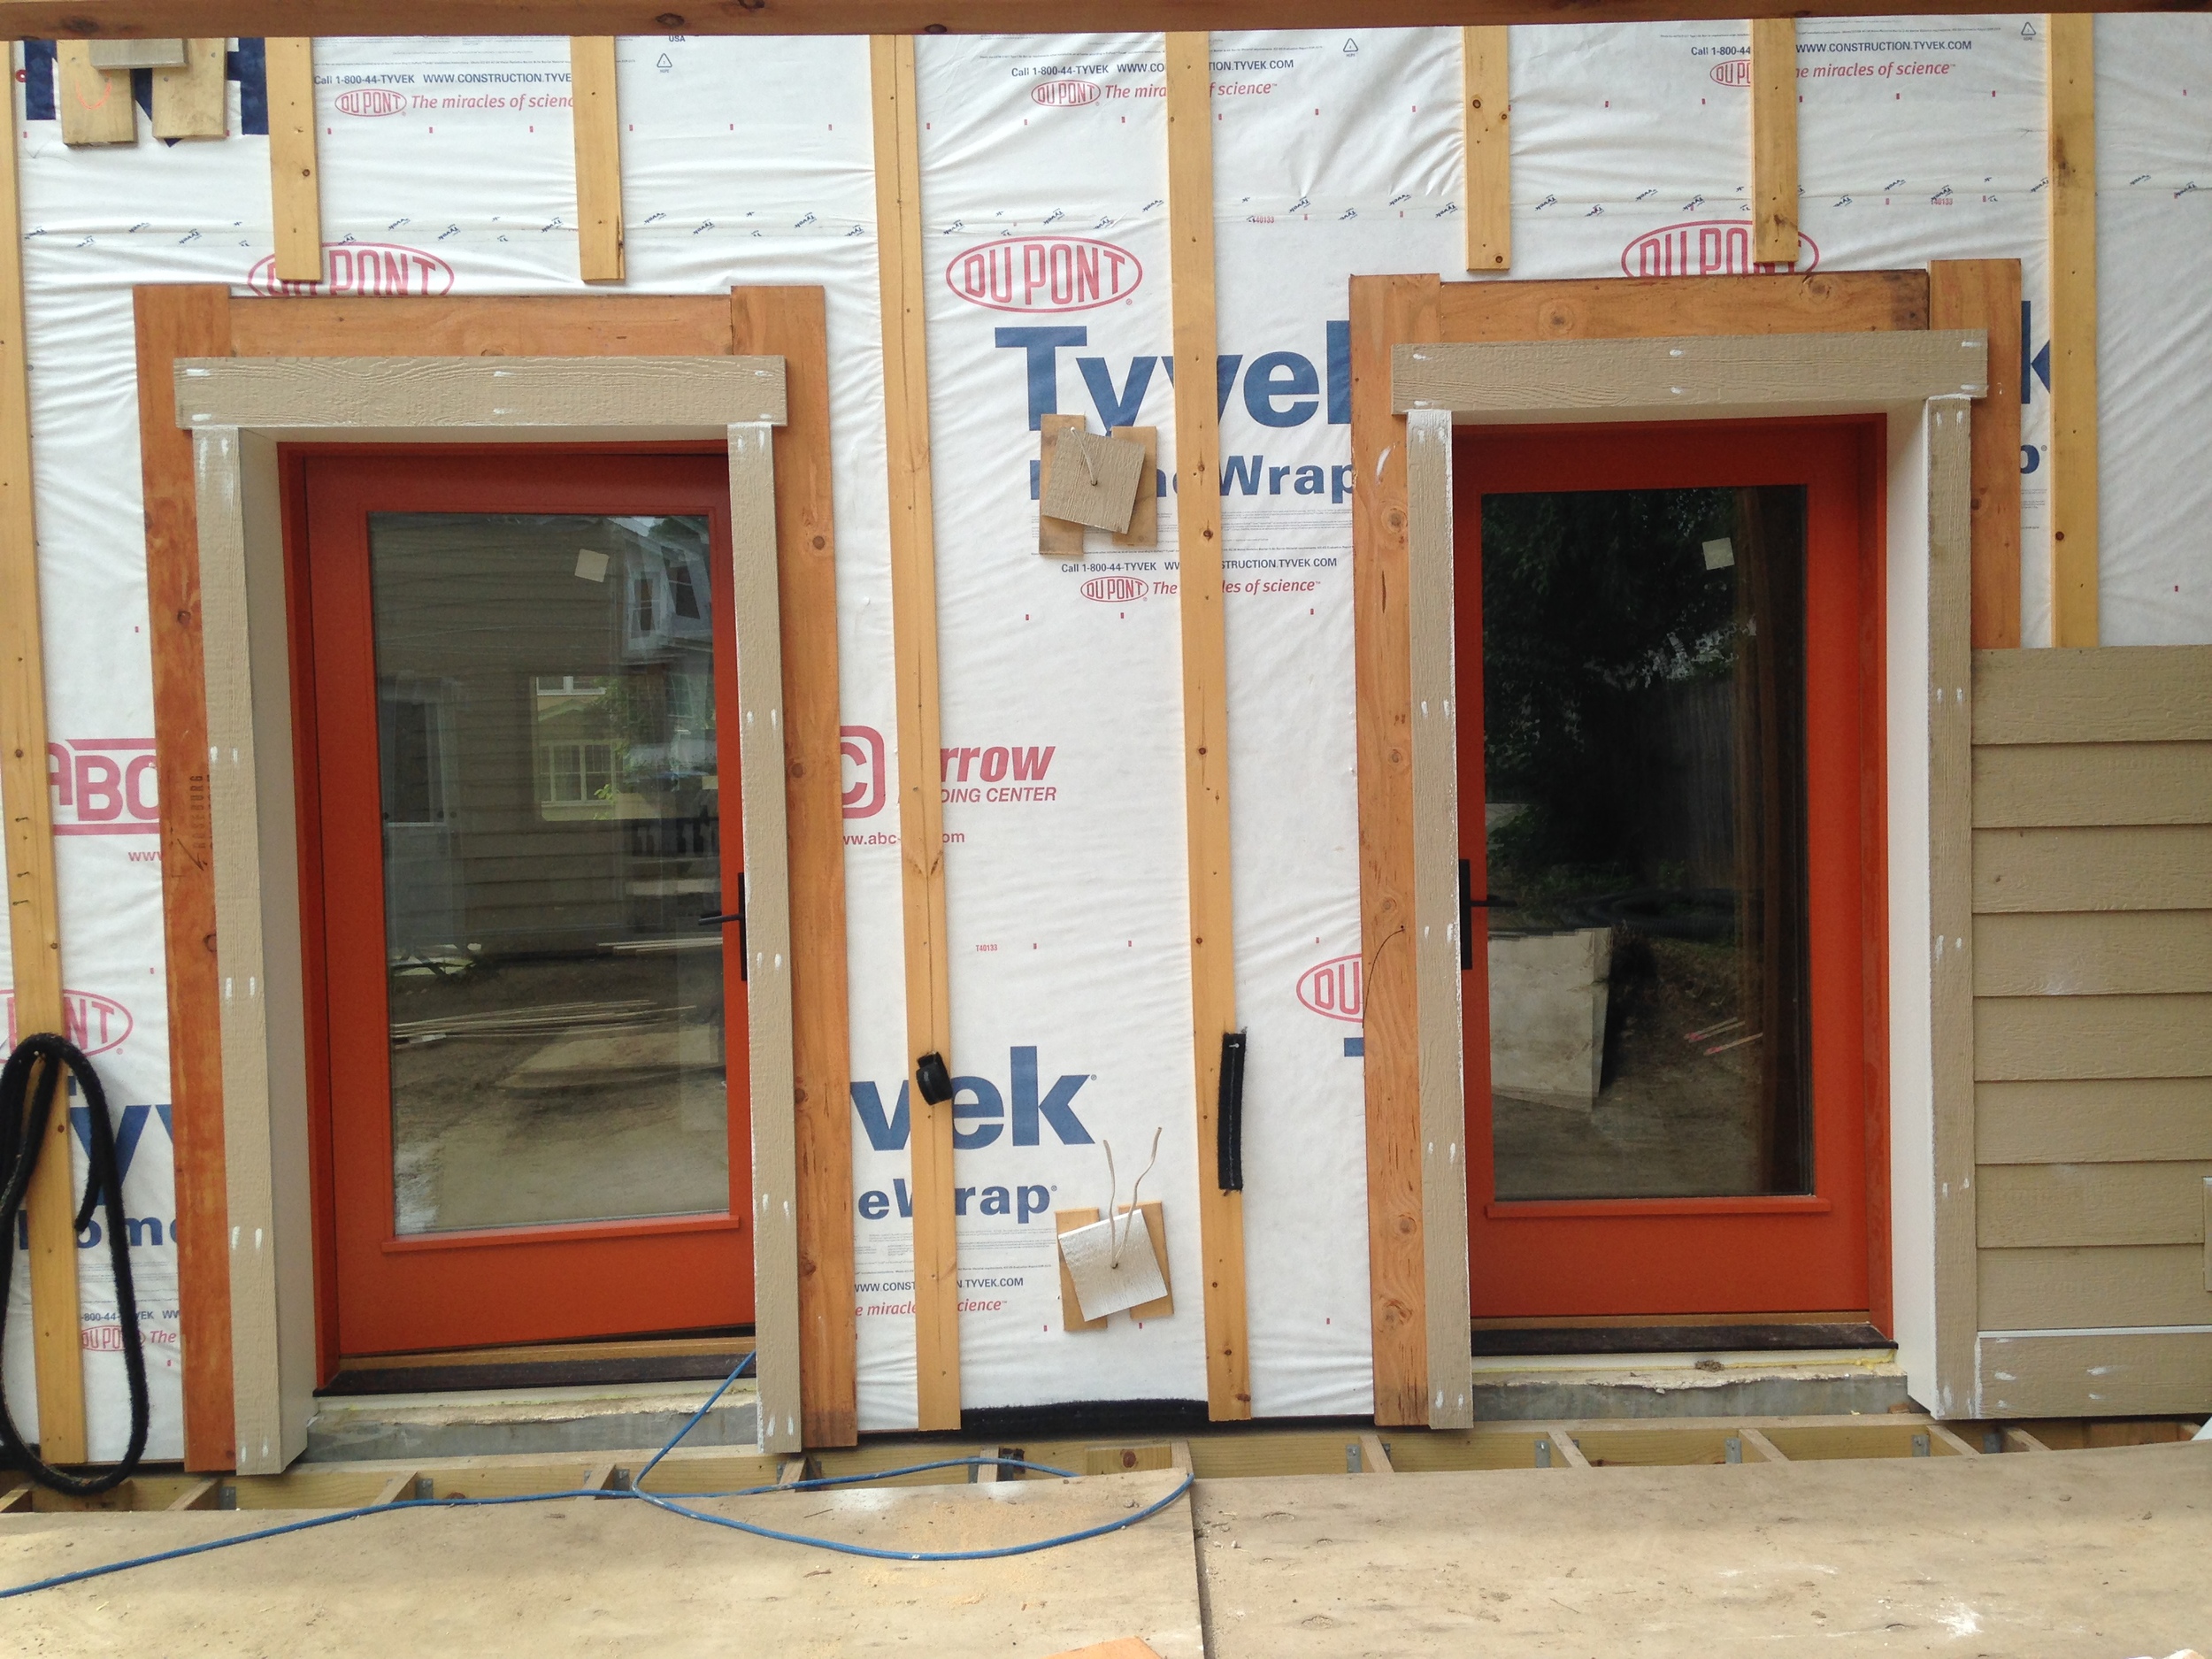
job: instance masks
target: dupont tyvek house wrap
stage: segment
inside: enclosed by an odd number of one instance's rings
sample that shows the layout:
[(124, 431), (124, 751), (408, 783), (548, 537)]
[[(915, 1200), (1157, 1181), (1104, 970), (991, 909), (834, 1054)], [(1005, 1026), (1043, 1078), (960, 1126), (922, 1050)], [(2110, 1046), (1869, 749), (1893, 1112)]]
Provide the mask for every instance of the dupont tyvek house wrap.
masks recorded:
[[(1197, 1245), (1173, 494), (1162, 499), (1160, 549), (1041, 559), (1033, 488), (1041, 414), (1161, 428), (1161, 472), (1174, 475), (1161, 41), (1133, 37), (929, 37), (918, 42), (943, 741), (948, 909), (958, 1101), (963, 1399), (969, 1407), (1204, 1395), (1202, 1328), (1194, 1293), (1171, 1319), (1062, 1336), (1050, 1210), (1107, 1203), (1105, 1141), (1126, 1185), (1162, 1132), (1145, 1195), (1164, 1199), (1174, 1275), (1195, 1293)], [(1458, 34), (1438, 30), (1215, 36), (1217, 283), (1239, 1020), (1248, 1025), (1246, 1251), (1255, 1412), (1353, 1415), (1371, 1409), (1354, 743), (1347, 279), (1365, 273), (1462, 273)], [(271, 248), (265, 140), (67, 150), (29, 80), (22, 162), (36, 492), (66, 979), (73, 1020), (117, 1106), (156, 1404), (152, 1455), (180, 1452), (167, 1050), (131, 310), (134, 283), (215, 280), (265, 291)], [(818, 284), (828, 292), (846, 783), (861, 1426), (915, 1422), (896, 811), (889, 582), (868, 58), (864, 40), (627, 40), (618, 49), (628, 292), (715, 293), (734, 283)], [(2204, 283), (2212, 179), (2212, 25), (2193, 18), (2099, 19), (2102, 614), (2108, 643), (2212, 641), (2206, 477), (2195, 454), (2212, 373)], [(2049, 637), (2041, 462), (2047, 440), (2043, 68), (2039, 16), (1799, 24), (1803, 262), (1834, 270), (1917, 266), (1934, 257), (2019, 257), (2027, 310), (2022, 611), (2030, 644)], [(564, 40), (319, 41), (322, 201), (334, 289), (571, 294), (579, 283)], [(1710, 23), (1525, 28), (1512, 35), (1515, 279), (1747, 269), (1747, 29)], [(104, 1248), (81, 1255), (95, 1451), (119, 1452), (127, 1414)], [(1019, 240), (1042, 234), (1098, 244), (1100, 286), (1064, 294), (1018, 280)], [(12, 1400), (31, 1413), (27, 1291), (19, 1270), (6, 1360)]]

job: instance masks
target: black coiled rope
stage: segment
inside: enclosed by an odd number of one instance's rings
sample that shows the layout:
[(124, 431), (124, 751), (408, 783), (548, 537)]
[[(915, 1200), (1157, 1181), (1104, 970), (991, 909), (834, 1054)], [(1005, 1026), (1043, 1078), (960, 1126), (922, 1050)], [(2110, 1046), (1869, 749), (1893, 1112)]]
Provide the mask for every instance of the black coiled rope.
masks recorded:
[(31, 1452), (15, 1425), (0, 1381), (0, 1447), (39, 1484), (65, 1494), (86, 1497), (112, 1490), (131, 1476), (142, 1458), (150, 1425), (150, 1398), (127, 1247), (119, 1163), (104, 1090), (87, 1055), (63, 1037), (43, 1033), (21, 1039), (0, 1071), (0, 1351), (4, 1348), (8, 1298), (16, 1248), (18, 1223), (40, 1153), (48, 1143), (47, 1129), (65, 1070), (75, 1077), (89, 1112), (88, 1182), (73, 1225), (81, 1233), (97, 1204), (104, 1209), (130, 1399), (130, 1436), (122, 1462), (96, 1474), (78, 1477), (56, 1469)]

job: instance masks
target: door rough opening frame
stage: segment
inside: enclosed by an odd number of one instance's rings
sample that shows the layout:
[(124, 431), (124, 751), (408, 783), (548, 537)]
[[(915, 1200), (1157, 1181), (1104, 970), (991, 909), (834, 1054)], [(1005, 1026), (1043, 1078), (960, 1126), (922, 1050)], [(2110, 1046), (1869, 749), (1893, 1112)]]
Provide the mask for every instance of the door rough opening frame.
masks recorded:
[(271, 1472), (300, 1453), (323, 1360), (306, 1079), (311, 1034), (301, 979), (297, 818), (277, 442), (711, 441), (727, 445), (731, 480), (752, 993), (753, 1227), (763, 1445), (776, 1451), (854, 1440), (850, 1295), (850, 1250), (843, 900), (834, 632), (807, 621), (834, 611), (824, 311), (819, 289), (736, 289), (726, 299), (232, 300), (224, 289), (173, 286), (137, 290), (159, 764), (177, 823), (164, 839), (173, 1027), (220, 1040), (179, 1046), (174, 1063), (180, 1212), (194, 1216), (200, 1249), (182, 1256), (188, 1467)]
[(1472, 1420), (1456, 900), (1457, 787), (1452, 702), (1451, 440), (1453, 426), (1878, 414), (1888, 417), (1885, 629), (1885, 823), (1870, 827), (1886, 860), (1886, 890), (1871, 895), (1869, 1074), (1870, 1278), (1916, 1396), (1937, 1402), (1968, 1397), (1974, 1328), (1970, 948), (1932, 960), (1921, 941), (1967, 937), (1969, 829), (1965, 679), (1974, 592), (2018, 581), (2017, 483), (2001, 473), (2017, 438), (2016, 383), (1989, 373), (2008, 357), (2001, 292), (2017, 272), (1984, 273), (1977, 291), (1998, 295), (1966, 331), (1929, 329), (1930, 277), (1911, 272), (1643, 281), (1452, 284), (1418, 276), (1352, 281), (1354, 543), (1371, 1260), (1378, 1423), (1462, 1427)]

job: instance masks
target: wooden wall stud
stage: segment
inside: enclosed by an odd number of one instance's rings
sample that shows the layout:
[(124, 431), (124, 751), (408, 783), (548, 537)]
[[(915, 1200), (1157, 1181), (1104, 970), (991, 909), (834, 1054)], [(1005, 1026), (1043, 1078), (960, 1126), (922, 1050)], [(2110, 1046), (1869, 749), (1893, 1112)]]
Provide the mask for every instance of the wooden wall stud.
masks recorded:
[(1470, 272), (1503, 272), (1511, 263), (1509, 30), (1504, 25), (1462, 28), (1465, 165), (1466, 266)]
[(1753, 259), (1763, 264), (1793, 265), (1800, 257), (1797, 76), (1794, 19), (1786, 16), (1755, 19), (1750, 23), (1754, 233)]
[(2093, 16), (2050, 15), (2046, 21), (2051, 296), (2049, 502), (2052, 569), (2051, 644), (2062, 647), (2090, 647), (2099, 643), (2099, 549), (2096, 219)]
[(914, 44), (909, 36), (874, 36), (871, 44), (890, 519), (910, 1111), (918, 1426), (925, 1431), (959, 1427), (960, 1394), (951, 1106), (925, 1102), (913, 1069), (919, 1056), (934, 1053), (951, 1064), (941, 800), (936, 758), (940, 746), (937, 625), (925, 317), (926, 309)]
[(1215, 222), (1210, 35), (1172, 32), (1165, 37), (1172, 337), (1177, 373), (1174, 395), (1194, 1078), (1210, 1417), (1233, 1421), (1252, 1416), (1240, 1193), (1221, 1191), (1216, 1138), (1222, 1038), (1236, 1028), (1233, 922), (1217, 376)]
[(615, 42), (612, 36), (572, 37), (570, 46), (580, 267), (585, 282), (621, 282), (625, 276), (625, 250)]
[(280, 281), (320, 284), (324, 276), (311, 38), (272, 36), (265, 39), (265, 49), (276, 277)]
[[(0, 150), (0, 800), (4, 802), (4, 848), (16, 1025), (21, 1034), (65, 1032), (55, 859), (48, 778), (45, 690), (36, 560), (16, 131), (12, 119)], [(81, 1463), (87, 1455), (70, 1121), (65, 1097), (58, 1097), (28, 1197), (29, 1266), (39, 1440), (43, 1458), (52, 1463)]]

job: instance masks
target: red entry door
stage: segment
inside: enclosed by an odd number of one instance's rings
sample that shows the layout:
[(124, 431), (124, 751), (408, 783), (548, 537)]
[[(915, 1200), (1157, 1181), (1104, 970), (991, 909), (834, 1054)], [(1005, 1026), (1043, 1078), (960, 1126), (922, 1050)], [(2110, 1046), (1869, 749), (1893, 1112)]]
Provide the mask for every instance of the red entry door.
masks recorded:
[(719, 455), (559, 452), (521, 445), (436, 451), (303, 449), (287, 451), (317, 1130), (325, 1357), (726, 1327), (753, 1318), (745, 1002), (738, 923), (741, 843), (726, 468)]
[(1455, 472), (1461, 832), (1467, 942), (1463, 956), (1472, 1314), (1479, 1323), (1655, 1323), (1808, 1313), (1886, 1323), (1886, 1262), (1870, 1263), (1870, 1163), (1881, 1163), (1880, 422), (1480, 430), (1460, 437)]

